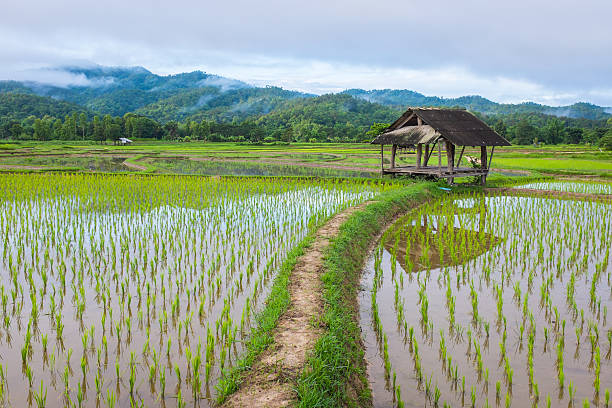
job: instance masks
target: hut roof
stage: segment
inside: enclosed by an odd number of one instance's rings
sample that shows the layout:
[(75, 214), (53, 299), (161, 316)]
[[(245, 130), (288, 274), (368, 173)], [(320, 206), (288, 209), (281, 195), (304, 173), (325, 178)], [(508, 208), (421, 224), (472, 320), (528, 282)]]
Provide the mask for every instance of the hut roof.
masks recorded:
[[(427, 144), (434, 143), (438, 138), (442, 137), (454, 144), (460, 146), (507, 146), (511, 144), (493, 130), (485, 123), (472, 114), (464, 110), (454, 109), (426, 108), (410, 108), (371, 143), (375, 144), (393, 144), (401, 146), (410, 146), (422, 143)], [(422, 120), (422, 125), (418, 127), (418, 118)]]

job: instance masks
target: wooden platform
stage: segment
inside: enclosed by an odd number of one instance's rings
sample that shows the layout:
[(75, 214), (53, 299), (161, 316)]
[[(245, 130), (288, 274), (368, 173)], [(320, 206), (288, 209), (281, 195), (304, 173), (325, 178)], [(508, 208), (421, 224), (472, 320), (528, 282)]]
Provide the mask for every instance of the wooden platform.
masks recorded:
[(400, 167), (397, 167), (382, 169), (382, 174), (409, 175), (432, 176), (440, 178), (452, 178), (461, 177), (480, 176), (488, 174), (488, 169), (483, 169), (462, 167), (454, 168), (452, 172), (449, 171), (447, 167), (437, 167), (430, 166), (417, 168), (416, 166), (404, 166)]

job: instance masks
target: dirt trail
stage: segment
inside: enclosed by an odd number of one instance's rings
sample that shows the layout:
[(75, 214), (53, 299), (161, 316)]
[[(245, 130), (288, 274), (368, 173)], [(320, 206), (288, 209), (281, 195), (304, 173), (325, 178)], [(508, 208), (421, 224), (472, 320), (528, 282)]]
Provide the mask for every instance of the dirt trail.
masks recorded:
[(140, 171), (146, 171), (147, 169), (146, 167), (129, 161), (129, 159), (127, 159), (123, 161), (122, 164), (129, 168), (131, 168)]
[(305, 366), (308, 353), (312, 350), (323, 331), (317, 324), (324, 311), (322, 292), (321, 275), (324, 262), (323, 257), (331, 239), (337, 235), (342, 224), (351, 214), (368, 204), (364, 203), (358, 206), (351, 207), (336, 215), (318, 230), (315, 240), (299, 259), (289, 278), (290, 303), (286, 312), (280, 317), (276, 328), (273, 333), (273, 343), (258, 358), (239, 390), (232, 394), (222, 406), (235, 408), (248, 407), (286, 407), (296, 401), (295, 382)]

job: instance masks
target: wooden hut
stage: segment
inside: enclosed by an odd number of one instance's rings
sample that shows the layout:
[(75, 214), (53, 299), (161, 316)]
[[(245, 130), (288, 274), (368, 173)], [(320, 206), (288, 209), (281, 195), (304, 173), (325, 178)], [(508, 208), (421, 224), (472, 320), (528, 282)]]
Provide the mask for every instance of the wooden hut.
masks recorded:
[[(494, 151), (496, 146), (509, 146), (510, 143), (475, 116), (465, 110), (457, 109), (422, 108), (409, 108), (406, 112), (375, 139), (370, 143), (381, 145), (381, 174), (433, 176), (440, 178), (446, 178), (451, 184), (456, 177), (480, 176), (483, 185), (486, 181)], [(416, 148), (416, 165), (410, 166), (396, 166), (397, 148)], [(462, 165), (461, 161), (464, 156), (466, 146), (475, 147), (480, 147), (480, 158), (475, 165)], [(389, 169), (384, 167), (384, 145), (391, 145), (391, 156)], [(437, 165), (430, 165), (430, 160), (435, 151), (437, 146)], [(443, 166), (442, 153), (443, 149), (447, 157)], [(461, 147), (460, 152), (456, 160), (457, 147)], [(487, 151), (490, 146), (490, 155)]]

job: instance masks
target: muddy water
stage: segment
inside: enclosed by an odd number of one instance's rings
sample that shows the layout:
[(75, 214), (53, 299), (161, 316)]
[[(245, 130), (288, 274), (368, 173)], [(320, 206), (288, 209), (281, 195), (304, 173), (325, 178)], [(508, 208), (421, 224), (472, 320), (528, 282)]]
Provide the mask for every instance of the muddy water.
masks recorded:
[(520, 185), (515, 187), (521, 189), (529, 189), (548, 190), (573, 193), (596, 194), (612, 194), (612, 183), (590, 183), (578, 182), (564, 181), (562, 182), (537, 182)]
[(227, 161), (228, 162), (213, 162), (195, 161), (187, 159), (153, 159), (150, 161), (164, 171), (181, 174), (218, 175), (257, 176), (301, 176), (324, 177), (355, 177), (372, 178), (379, 177), (378, 173), (372, 172), (355, 171), (302, 166), (297, 163), (295, 165), (265, 164), (253, 162), (247, 162), (239, 163)]
[[(548, 395), (552, 406), (582, 406), (584, 398), (593, 405), (604, 406), (606, 388), (612, 388), (612, 364), (610, 360), (610, 318), (607, 311), (612, 308), (610, 277), (612, 266), (609, 257), (612, 235), (612, 211), (609, 205), (581, 202), (510, 197), (480, 198), (436, 204), (399, 221), (385, 236), (382, 243), (365, 265), (360, 298), (360, 316), (375, 407), (396, 406), (398, 394), (407, 407), (435, 406), (436, 386), (439, 392), (438, 406), (472, 406), (472, 391), (476, 406), (506, 406), (506, 398), (512, 407), (545, 406)], [(428, 262), (416, 242), (435, 242), (435, 235), (446, 228), (446, 242), (455, 239), (455, 244), (441, 248), (451, 254), (440, 262), (439, 253), (431, 253)], [(564, 338), (563, 359), (564, 387), (559, 387), (557, 347)], [(533, 383), (529, 378), (529, 332), (534, 332), (533, 349)], [(600, 356), (600, 391), (595, 393), (596, 346)], [(399, 248), (406, 245), (402, 233), (412, 237), (409, 261)], [(380, 325), (375, 322), (372, 303), (372, 290), (377, 280), (376, 302)], [(568, 301), (567, 290), (573, 272), (575, 293), (573, 302)], [(426, 324), (421, 313), (423, 303), (420, 293), (424, 294), (428, 306)], [(453, 327), (450, 323), (449, 291), (455, 305)], [(501, 292), (502, 316), (498, 316), (497, 288)], [(477, 296), (477, 319), (474, 318), (473, 293)], [(593, 291), (595, 303), (591, 305), (591, 290), (594, 277), (597, 283)], [(512, 383), (508, 381), (506, 359), (512, 371)], [(501, 351), (505, 327), (505, 360)], [(388, 370), (385, 363), (385, 337), (388, 356)], [(581, 329), (579, 346), (575, 329)], [(495, 386), (499, 380), (500, 386), (499, 398)], [(440, 350), (444, 336), (445, 354)], [(477, 211), (456, 210), (474, 207)], [(414, 340), (409, 340), (412, 327)], [(592, 348), (589, 330), (594, 339)]]
[[(34, 405), (42, 382), (47, 407), (62, 407), (72, 404), (90, 407), (107, 406), (109, 397), (116, 400), (116, 407), (129, 407), (132, 400), (137, 406), (178, 406), (178, 393), (188, 406), (208, 406), (215, 393), (214, 386), (221, 370), (221, 354), (225, 352), (225, 367), (231, 365), (239, 354), (253, 314), (261, 307), (275, 273), (286, 254), (309, 231), (310, 222), (345, 206), (369, 197), (369, 192), (353, 193), (314, 187), (272, 194), (232, 195), (207, 195), (208, 204), (199, 209), (165, 204), (146, 210), (139, 209), (140, 201), (128, 205), (129, 211), (91, 205), (78, 198), (35, 197), (31, 199), (2, 203), (0, 210), (1, 292), (3, 296), (0, 335), (0, 363), (2, 367), (1, 404), (19, 407)], [(221, 333), (227, 323), (235, 340), (231, 348), (223, 349), (227, 339)], [(194, 359), (201, 343), (202, 366), (194, 370)], [(241, 319), (248, 298), (251, 308), (243, 326)], [(205, 382), (206, 358), (211, 358), (210, 379)], [(209, 330), (215, 342), (210, 351), (206, 348)], [(130, 393), (130, 377), (133, 366), (135, 384)], [(161, 373), (165, 375), (165, 393), (161, 392)], [(22, 349), (28, 354), (27, 364), (22, 364)], [(193, 382), (196, 372), (200, 377), (200, 388)], [(29, 348), (25, 348), (28, 335), (31, 339)], [(58, 328), (58, 321), (63, 325), (63, 335)]]

